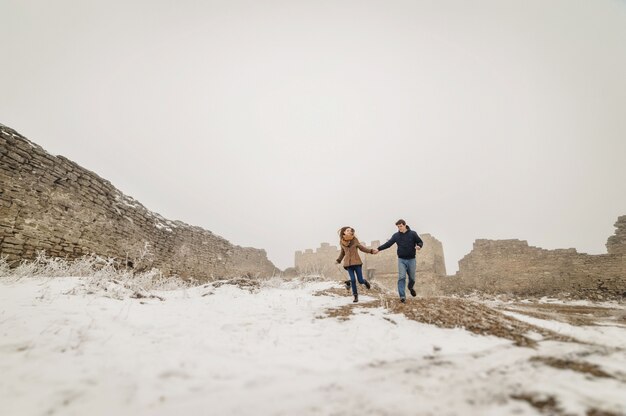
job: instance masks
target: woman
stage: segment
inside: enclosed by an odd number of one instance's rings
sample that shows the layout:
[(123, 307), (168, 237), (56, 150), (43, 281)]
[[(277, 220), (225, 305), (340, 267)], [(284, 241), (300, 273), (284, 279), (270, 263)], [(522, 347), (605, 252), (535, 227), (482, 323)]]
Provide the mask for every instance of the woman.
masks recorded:
[(339, 232), (341, 253), (336, 262), (338, 264), (343, 260), (343, 266), (348, 272), (354, 297), (353, 302), (358, 302), (358, 294), (356, 284), (356, 278), (358, 278), (358, 282), (365, 285), (369, 290), (371, 286), (363, 277), (362, 272), (362, 262), (359, 255), (358, 250), (360, 250), (366, 253), (374, 254), (375, 250), (364, 247), (355, 236), (355, 230), (351, 227), (346, 226), (341, 228)]

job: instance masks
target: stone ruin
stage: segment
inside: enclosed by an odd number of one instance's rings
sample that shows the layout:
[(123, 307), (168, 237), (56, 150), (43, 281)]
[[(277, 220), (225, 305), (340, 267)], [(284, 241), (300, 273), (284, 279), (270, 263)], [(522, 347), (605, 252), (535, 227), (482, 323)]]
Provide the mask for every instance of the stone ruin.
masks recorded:
[[(471, 252), (459, 261), (459, 270), (455, 275), (446, 276), (442, 243), (429, 234), (420, 234), (424, 242), (424, 247), (417, 255), (416, 287), (421, 295), (462, 295), (476, 292), (492, 295), (507, 294), (515, 296), (565, 296), (583, 299), (626, 299), (626, 215), (619, 217), (615, 224), (617, 231), (607, 241), (607, 254), (593, 255), (579, 253), (574, 249), (547, 250), (529, 246), (527, 242), (520, 240), (490, 240), (480, 239), (475, 241)], [(340, 253), (338, 247), (323, 243), (316, 251), (309, 249), (295, 252), (295, 269), (301, 273), (321, 273), (330, 278), (342, 280), (348, 277), (342, 267), (333, 263)], [(360, 253), (364, 263), (364, 273), (394, 291), (397, 279), (397, 260), (395, 246), (376, 255)], [(380, 246), (380, 241), (373, 241), (369, 247)]]
[(442, 287), (446, 293), (466, 293), (473, 290), (491, 294), (506, 293), (527, 296), (554, 296), (565, 293), (575, 298), (608, 299), (619, 299), (626, 298), (626, 215), (619, 217), (615, 225), (617, 229), (614, 236), (609, 237), (607, 244), (607, 254), (594, 255), (579, 253), (574, 249), (547, 250), (527, 245), (527, 241), (517, 240), (476, 240), (470, 253), (459, 261), (459, 270), (454, 277), (447, 278)]
[[(114, 258), (122, 266), (141, 271), (156, 268), (166, 274), (201, 280), (245, 275), (268, 276), (281, 272), (268, 260), (265, 250), (236, 246), (207, 230), (164, 218), (118, 190), (109, 182), (62, 156), (53, 156), (12, 129), (0, 124), (0, 255), (14, 265), (22, 260), (35, 258), (39, 250), (50, 256), (71, 259), (90, 254)], [(471, 252), (459, 261), (459, 270), (454, 276), (446, 276), (442, 243), (429, 234), (420, 234), (425, 243), (417, 258), (417, 278), (421, 294), (466, 294), (475, 291), (491, 294), (509, 294), (517, 296), (556, 296), (564, 293), (575, 298), (608, 299), (622, 299), (626, 297), (626, 215), (617, 218), (615, 235), (608, 237), (607, 254), (593, 255), (578, 253), (575, 249), (547, 250), (530, 246), (523, 240), (476, 240)], [(339, 252), (337, 247), (324, 242), (317, 250), (297, 251), (295, 258), (295, 273), (322, 273), (331, 278), (344, 279), (346, 275), (342, 267), (334, 264)], [(366, 274), (391, 288), (395, 287), (397, 265), (395, 247), (374, 255), (362, 254)], [(380, 241), (372, 241), (371, 246), (378, 246)]]
[(0, 255), (13, 264), (26, 259), (34, 259), (39, 251), (44, 251), (48, 256), (72, 259), (91, 254), (114, 258), (122, 266), (141, 271), (157, 268), (164, 274), (203, 280), (244, 275), (259, 276), (270, 276), (280, 271), (268, 260), (265, 250), (237, 246), (207, 230), (177, 221), (170, 221), (147, 209), (137, 201), (125, 195), (106, 180), (61, 156), (53, 156), (12, 129), (0, 124)]
[[(431, 235), (426, 233), (419, 234), (425, 245), (416, 255), (416, 279), (420, 281), (420, 294), (432, 294), (436, 292), (437, 278), (446, 277), (445, 259), (441, 242)], [(337, 265), (335, 262), (340, 253), (338, 246), (322, 243), (320, 247), (314, 250), (310, 249), (295, 252), (295, 267), (297, 273), (306, 274), (322, 274), (327, 277), (335, 279), (347, 279), (347, 274), (342, 265)], [(397, 287), (397, 264), (396, 245), (380, 252), (376, 256), (358, 251), (363, 263), (363, 272), (366, 279), (378, 282), (391, 289)], [(364, 242), (361, 243), (368, 248), (376, 248), (383, 243), (378, 240), (374, 240), (369, 245)]]

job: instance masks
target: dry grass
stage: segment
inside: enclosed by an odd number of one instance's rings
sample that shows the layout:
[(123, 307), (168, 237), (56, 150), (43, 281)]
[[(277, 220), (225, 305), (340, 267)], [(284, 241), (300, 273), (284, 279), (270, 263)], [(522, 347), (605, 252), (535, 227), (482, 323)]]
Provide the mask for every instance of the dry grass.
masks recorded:
[(133, 298), (140, 299), (155, 299), (164, 300), (164, 298), (153, 293), (158, 290), (172, 290), (190, 287), (191, 283), (176, 276), (164, 276), (157, 268), (136, 274), (133, 270), (119, 267), (114, 259), (93, 255), (88, 255), (77, 259), (71, 260), (61, 258), (47, 257), (44, 252), (39, 252), (36, 259), (29, 261), (23, 261), (11, 269), (5, 259), (0, 259), (0, 279), (7, 282), (16, 282), (22, 279), (34, 278), (81, 277), (80, 284), (66, 293), (75, 295), (90, 294), (117, 299)]
[(593, 408), (586, 410), (586, 416), (624, 416), (613, 412), (605, 411)]
[(590, 363), (579, 361), (575, 361), (567, 359), (562, 359), (554, 357), (549, 357), (535, 356), (530, 359), (531, 362), (539, 362), (555, 368), (575, 371), (581, 373), (603, 378), (614, 378), (613, 376), (601, 370), (599, 366)]
[(626, 325), (626, 311), (622, 309), (602, 307), (555, 304), (529, 303), (519, 303), (511, 305), (507, 305), (501, 309), (508, 311), (519, 313), (539, 319), (552, 320), (578, 326), (596, 325), (600, 322), (607, 323), (614, 323)]
[[(313, 293), (314, 296), (337, 296), (341, 297), (346, 296), (352, 296), (351, 288), (348, 288), (343, 281), (337, 286), (334, 286), (328, 289), (327, 289)], [(381, 285), (376, 282), (371, 283), (371, 288), (367, 289), (364, 285), (358, 284), (358, 288), (357, 288), (359, 295), (377, 296), (385, 295), (389, 293), (388, 289)]]
[(519, 394), (509, 396), (516, 400), (520, 400), (526, 402), (543, 414), (554, 415), (566, 415), (563, 411), (558, 405), (557, 401), (553, 396), (549, 395), (547, 396), (536, 394), (522, 393), (524, 394)]
[[(390, 293), (381, 286), (374, 287), (365, 294), (377, 296), (375, 300), (347, 304), (340, 307), (327, 309), (321, 318), (334, 318), (347, 321), (354, 312), (355, 308), (375, 308), (382, 307), (393, 313), (402, 314), (411, 320), (434, 325), (444, 328), (463, 328), (473, 333), (484, 335), (490, 335), (512, 340), (517, 346), (534, 347), (537, 342), (529, 337), (529, 332), (539, 334), (545, 339), (564, 341), (576, 341), (571, 338), (560, 335), (552, 331), (526, 323), (505, 315), (501, 312), (471, 300), (457, 298), (441, 297), (408, 298), (406, 303), (400, 303), (396, 295)], [(335, 287), (316, 293), (316, 295), (345, 296), (351, 296), (351, 292), (347, 291), (344, 287)]]
[(392, 304), (391, 312), (402, 313), (410, 319), (447, 328), (461, 327), (473, 333), (484, 335), (491, 335), (512, 340), (516, 345), (531, 347), (536, 346), (536, 341), (528, 337), (528, 333), (533, 332), (542, 335), (544, 339), (548, 339), (564, 341), (572, 341), (572, 339), (542, 328), (525, 323), (479, 303), (458, 298), (435, 297), (431, 298), (420, 298), (408, 300), (406, 304), (398, 303)]
[[(539, 413), (552, 416), (568, 416), (572, 414), (565, 412), (559, 405), (557, 400), (554, 396), (535, 393), (523, 393), (521, 394), (515, 394), (510, 396), (512, 399), (526, 402), (531, 406), (536, 409)], [(585, 411), (586, 416), (620, 416), (619, 414), (594, 408), (590, 408)]]

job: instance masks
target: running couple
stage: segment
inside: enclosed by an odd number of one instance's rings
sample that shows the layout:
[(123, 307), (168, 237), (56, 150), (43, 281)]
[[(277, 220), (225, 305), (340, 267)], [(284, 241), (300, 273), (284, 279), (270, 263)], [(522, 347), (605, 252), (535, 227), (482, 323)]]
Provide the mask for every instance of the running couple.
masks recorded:
[(409, 278), (408, 289), (412, 296), (417, 296), (414, 289), (415, 283), (416, 261), (416, 251), (420, 250), (423, 246), (423, 242), (419, 236), (415, 231), (411, 230), (404, 220), (401, 219), (396, 222), (398, 229), (386, 243), (375, 249), (369, 249), (363, 246), (355, 235), (354, 228), (347, 226), (341, 228), (339, 232), (341, 253), (335, 263), (340, 264), (343, 258), (343, 266), (348, 272), (350, 279), (350, 283), (354, 297), (353, 302), (358, 302), (358, 293), (356, 283), (357, 279), (360, 284), (364, 284), (370, 290), (370, 283), (363, 278), (362, 271), (362, 262), (359, 255), (358, 249), (366, 253), (375, 254), (390, 247), (394, 244), (397, 244), (398, 267), (398, 291), (401, 303), (405, 303), (406, 299), (405, 290), (407, 273)]

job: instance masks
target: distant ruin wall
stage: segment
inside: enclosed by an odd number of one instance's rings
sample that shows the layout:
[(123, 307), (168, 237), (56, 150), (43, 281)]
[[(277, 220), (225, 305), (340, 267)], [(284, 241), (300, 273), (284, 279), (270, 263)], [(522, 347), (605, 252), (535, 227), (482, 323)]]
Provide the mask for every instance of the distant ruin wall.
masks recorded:
[(621, 215), (618, 219), (614, 225), (616, 228), (615, 234), (609, 237), (606, 245), (608, 254), (613, 255), (626, 255), (626, 215)]
[(185, 278), (192, 277), (203, 280), (244, 274), (259, 275), (271, 275), (278, 271), (268, 259), (264, 250), (236, 246), (207, 230), (177, 221), (170, 221), (148, 210), (138, 202), (122, 193), (109, 182), (64, 157), (51, 155), (13, 130), (0, 124), (0, 255), (12, 262), (36, 257), (36, 251), (45, 250), (46, 254), (55, 257), (75, 258), (92, 253), (115, 258), (123, 264), (128, 264), (137, 269), (159, 268), (166, 276), (175, 274)]
[(442, 281), (442, 286), (447, 293), (456, 293), (476, 290), (486, 293), (508, 293), (518, 295), (535, 295), (540, 296), (567, 293), (574, 297), (595, 299), (622, 298), (626, 297), (626, 216), (621, 216), (615, 225), (617, 230), (614, 236), (610, 237), (607, 244), (609, 254), (597, 255), (582, 254), (573, 249), (547, 250), (529, 246), (526, 241), (516, 240), (476, 240), (471, 252), (459, 261), (459, 270), (455, 277), (449, 277)]
[[(295, 252), (295, 268), (300, 273), (317, 273), (324, 274), (327, 278), (342, 279), (348, 276), (342, 265), (334, 264), (340, 253), (338, 246), (322, 243), (320, 247), (315, 250), (310, 249)], [(425, 246), (416, 254), (416, 279), (427, 276), (446, 276), (443, 247), (440, 241), (428, 234), (420, 234)], [(396, 245), (382, 251), (375, 255), (359, 252), (360, 257), (363, 261), (364, 276), (369, 275), (378, 280), (391, 280), (396, 281), (398, 276)], [(377, 240), (368, 245), (364, 242), (360, 243), (369, 248), (376, 248), (382, 244)]]
[[(508, 294), (522, 296), (553, 296), (567, 294), (574, 298), (599, 299), (626, 299), (626, 215), (617, 218), (615, 235), (609, 237), (607, 244), (608, 254), (596, 255), (582, 254), (573, 249), (548, 250), (529, 246), (525, 240), (490, 240), (480, 239), (475, 241), (472, 251), (459, 261), (459, 270), (454, 276), (446, 276), (442, 244), (428, 233), (420, 235), (424, 241), (424, 247), (417, 255), (416, 289), (420, 295), (465, 294), (476, 291), (488, 294)], [(339, 254), (339, 248), (324, 242), (317, 250), (309, 249), (295, 253), (296, 271), (300, 273), (321, 273), (330, 278), (343, 279), (347, 277), (345, 270), (334, 263)], [(360, 253), (364, 263), (364, 273), (374, 271), (375, 280), (394, 290), (397, 278), (397, 259), (395, 246), (376, 255)], [(380, 241), (373, 241), (368, 247), (380, 246)]]

